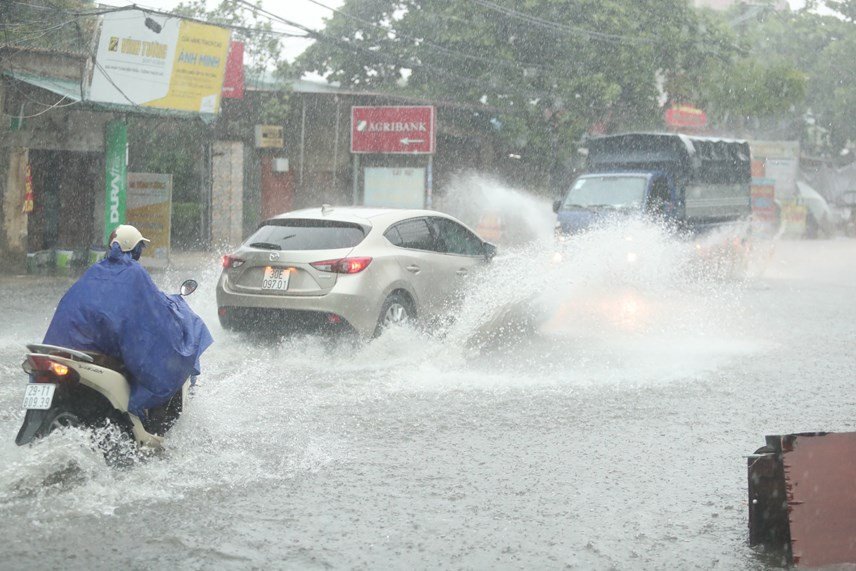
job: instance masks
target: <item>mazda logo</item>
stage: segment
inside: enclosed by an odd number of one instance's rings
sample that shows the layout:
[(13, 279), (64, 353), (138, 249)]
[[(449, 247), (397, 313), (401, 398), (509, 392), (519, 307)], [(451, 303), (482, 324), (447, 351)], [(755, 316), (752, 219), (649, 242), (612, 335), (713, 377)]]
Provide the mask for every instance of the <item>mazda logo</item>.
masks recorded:
[(277, 252), (272, 252), (271, 254), (270, 252), (269, 259), (271, 261), (275, 261), (279, 260), (280, 256), (281, 255)]

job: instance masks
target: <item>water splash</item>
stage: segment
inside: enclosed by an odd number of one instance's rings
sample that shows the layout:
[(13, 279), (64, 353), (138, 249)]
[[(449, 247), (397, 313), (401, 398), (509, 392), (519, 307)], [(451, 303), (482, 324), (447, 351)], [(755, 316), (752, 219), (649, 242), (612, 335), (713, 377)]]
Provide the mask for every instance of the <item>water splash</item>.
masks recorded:
[(555, 218), (551, 211), (549, 199), (535, 196), (523, 190), (510, 187), (492, 178), (474, 172), (454, 178), (444, 192), (442, 199), (438, 201), (437, 208), (455, 216), (474, 228), (485, 227), (481, 223), (488, 217), (502, 226), (501, 234), (497, 240), (492, 236), (484, 236), (490, 241), (495, 241), (504, 246), (520, 246), (533, 241), (544, 240), (552, 236)]

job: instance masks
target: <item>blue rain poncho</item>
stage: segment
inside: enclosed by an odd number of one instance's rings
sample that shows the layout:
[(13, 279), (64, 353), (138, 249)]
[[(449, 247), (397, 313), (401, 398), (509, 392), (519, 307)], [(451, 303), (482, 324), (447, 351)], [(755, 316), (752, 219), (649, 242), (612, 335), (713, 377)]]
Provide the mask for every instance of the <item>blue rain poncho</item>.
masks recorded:
[(130, 377), (131, 389), (129, 411), (143, 417), (145, 410), (165, 404), (190, 376), (200, 374), (199, 356), (213, 341), (208, 329), (180, 295), (168, 295), (160, 291), (144, 268), (114, 244), (105, 259), (90, 267), (61, 299), (44, 339), (44, 343), (74, 349), (99, 352), (122, 361)]

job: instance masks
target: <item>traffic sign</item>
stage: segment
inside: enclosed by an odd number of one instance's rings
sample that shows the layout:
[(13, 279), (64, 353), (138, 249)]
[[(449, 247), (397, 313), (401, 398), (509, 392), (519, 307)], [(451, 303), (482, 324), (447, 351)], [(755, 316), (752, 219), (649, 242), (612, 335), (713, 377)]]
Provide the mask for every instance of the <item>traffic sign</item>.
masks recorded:
[(435, 111), (433, 106), (385, 106), (381, 107), (355, 106), (352, 109), (351, 134), (351, 152), (367, 154), (433, 154), (435, 150)]

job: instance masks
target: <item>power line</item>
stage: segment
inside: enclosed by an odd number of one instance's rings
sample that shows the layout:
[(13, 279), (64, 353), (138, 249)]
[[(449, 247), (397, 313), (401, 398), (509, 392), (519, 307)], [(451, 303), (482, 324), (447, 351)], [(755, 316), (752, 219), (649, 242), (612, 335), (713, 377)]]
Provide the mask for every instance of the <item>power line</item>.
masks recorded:
[(520, 63), (493, 58), (488, 58), (471, 54), (443, 46), (422, 38), (415, 38), (385, 27), (381, 25), (347, 13), (343, 11), (329, 6), (322, 3), (317, 0), (305, 0), (308, 2), (331, 11), (342, 16), (347, 19), (354, 20), (392, 34), (396, 38), (401, 38), (412, 42), (416, 45), (424, 45), (429, 47), (446, 55), (483, 63), (493, 64), (497, 64), (518, 69), (540, 67), (541, 65)]
[[(234, 0), (271, 18), (306, 31), (316, 40), (352, 51), (358, 51), (377, 60), (387, 60), (381, 62), (401, 68), (408, 69), (424, 68), (435, 72), (441, 75), (452, 78), (464, 83), (469, 83), (480, 88), (491, 91), (495, 91), (497, 86), (488, 86), (467, 76), (456, 75), (442, 68), (423, 62), (412, 61), (404, 62), (382, 52), (371, 50), (345, 41), (337, 38), (333, 38), (324, 33), (315, 31), (305, 26), (295, 23), (267, 10), (258, 7), (245, 0)], [(528, 97), (536, 97), (535, 94), (525, 93), (516, 94)]]
[(645, 43), (649, 44), (654, 42), (654, 38), (622, 35), (595, 31), (547, 20), (509, 8), (502, 6), (488, 0), (469, 0), (480, 6), (518, 20), (546, 29), (578, 36), (583, 35), (599, 41), (615, 43), (629, 43), (634, 44)]
[[(70, 103), (64, 104), (62, 102), (69, 98), (66, 96), (62, 96), (60, 100), (56, 103), (47, 107), (46, 109), (31, 115), (16, 115), (3, 112), (1, 113), (8, 117), (17, 118), (22, 120), (34, 118), (44, 114), (52, 110), (60, 108), (65, 108), (82, 103), (78, 100), (74, 100)], [(38, 103), (44, 105), (44, 104)]]

